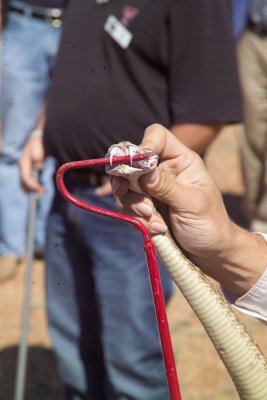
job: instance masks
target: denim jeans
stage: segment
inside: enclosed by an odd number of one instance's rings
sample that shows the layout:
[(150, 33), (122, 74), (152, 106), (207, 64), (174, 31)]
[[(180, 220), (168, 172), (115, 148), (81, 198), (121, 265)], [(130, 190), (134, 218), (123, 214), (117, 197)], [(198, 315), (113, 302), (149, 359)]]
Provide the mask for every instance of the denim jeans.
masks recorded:
[[(40, 109), (51, 80), (51, 73), (57, 52), (61, 30), (53, 27), (46, 21), (12, 12), (9, 12), (7, 24), (2, 34), (1, 87), (1, 118), (0, 171), (0, 252), (21, 257), (25, 250), (28, 207), (28, 195), (21, 189), (18, 165), (18, 159), (30, 132), (35, 126)], [(42, 178), (44, 184), (47, 188), (47, 192), (39, 203), (39, 211), (37, 220), (36, 247), (42, 251), (44, 244), (44, 229), (53, 194), (53, 187), (51, 178), (54, 168), (54, 161), (50, 158), (46, 163)]]
[(251, 0), (231, 0), (232, 15), (233, 31), (235, 39), (238, 40), (243, 32), (246, 26), (248, 18), (249, 11)]
[[(159, 338), (143, 246), (143, 240), (138, 232), (127, 224), (86, 212), (70, 204), (57, 193), (48, 222), (48, 233), (46, 255), (46, 271), (48, 322), (54, 349), (56, 353), (61, 376), (65, 385), (72, 387), (76, 394), (67, 399), (120, 400), (164, 400), (169, 399), (168, 389)], [(102, 198), (95, 197), (94, 189), (75, 183), (70, 183), (69, 190), (77, 197), (100, 207), (115, 209), (113, 198), (109, 196)], [(160, 267), (162, 284), (166, 302), (171, 297), (173, 287), (171, 279), (163, 267)], [(78, 392), (84, 393), (82, 397), (77, 397)]]

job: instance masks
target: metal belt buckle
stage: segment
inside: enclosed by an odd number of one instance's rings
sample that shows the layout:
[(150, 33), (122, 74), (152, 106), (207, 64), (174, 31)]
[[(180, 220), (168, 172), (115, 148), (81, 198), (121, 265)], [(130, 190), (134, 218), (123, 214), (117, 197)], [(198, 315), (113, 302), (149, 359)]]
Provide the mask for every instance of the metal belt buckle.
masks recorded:
[(51, 9), (49, 13), (46, 15), (45, 16), (45, 20), (50, 23), (53, 27), (58, 28), (60, 28), (62, 25), (62, 12), (60, 9), (54, 8), (55, 9)]

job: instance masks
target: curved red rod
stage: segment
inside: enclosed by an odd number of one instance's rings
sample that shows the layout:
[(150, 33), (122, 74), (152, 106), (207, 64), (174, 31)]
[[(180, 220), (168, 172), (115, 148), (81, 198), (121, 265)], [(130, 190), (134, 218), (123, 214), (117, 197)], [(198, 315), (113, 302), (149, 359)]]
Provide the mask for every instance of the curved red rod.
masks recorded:
[[(76, 206), (85, 210), (107, 217), (124, 221), (132, 225), (139, 230), (143, 237), (144, 241), (144, 248), (147, 260), (152, 291), (160, 337), (167, 378), (168, 382), (171, 400), (181, 400), (181, 396), (180, 391), (171, 341), (162, 289), (156, 255), (155, 248), (148, 231), (144, 225), (137, 219), (129, 215), (105, 209), (91, 205), (78, 199), (69, 192), (64, 183), (64, 175), (67, 171), (95, 166), (106, 165), (110, 163), (110, 158), (100, 158), (98, 159), (86, 160), (67, 163), (62, 165), (58, 170), (56, 176), (56, 180), (59, 191), (67, 200)], [(112, 158), (112, 164), (121, 163), (131, 163), (130, 156), (117, 156)], [(150, 152), (149, 153), (139, 154), (132, 157), (132, 161), (138, 161), (149, 157), (154, 154)]]

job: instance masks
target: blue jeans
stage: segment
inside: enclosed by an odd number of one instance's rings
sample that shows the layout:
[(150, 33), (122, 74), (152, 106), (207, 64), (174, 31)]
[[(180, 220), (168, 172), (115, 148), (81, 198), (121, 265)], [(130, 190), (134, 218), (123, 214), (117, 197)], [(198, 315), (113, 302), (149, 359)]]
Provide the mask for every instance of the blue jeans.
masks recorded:
[[(29, 134), (34, 127), (51, 79), (51, 73), (57, 52), (61, 30), (51, 26), (48, 22), (9, 11), (7, 24), (2, 35), (2, 48), (1, 105), (1, 128), (2, 126), (0, 150), (0, 252), (21, 257), (25, 250), (28, 207), (28, 196), (21, 187), (19, 174), (18, 159)], [(42, 250), (44, 245), (46, 217), (50, 207), (53, 194), (53, 187), (51, 178), (54, 168), (54, 161), (50, 158), (46, 163), (42, 178), (47, 189), (47, 193), (43, 197), (39, 205), (39, 212), (37, 220), (36, 248)]]
[[(70, 204), (57, 193), (48, 222), (48, 233), (46, 255), (47, 304), (49, 328), (63, 383), (73, 388), (73, 396), (69, 395), (66, 399), (121, 400), (164, 400), (169, 399), (168, 389), (156, 322), (147, 268), (143, 247), (143, 240), (138, 232), (127, 224), (86, 212)], [(96, 197), (93, 189), (77, 183), (70, 183), (69, 189), (77, 197), (104, 208), (115, 209), (112, 196), (101, 198)], [(163, 267), (161, 267), (161, 278), (166, 301), (171, 297), (173, 287), (171, 279)], [(84, 393), (78, 396), (77, 392)]]
[(231, 0), (232, 15), (233, 31), (235, 39), (238, 40), (243, 32), (246, 26), (248, 18), (249, 11), (251, 0)]

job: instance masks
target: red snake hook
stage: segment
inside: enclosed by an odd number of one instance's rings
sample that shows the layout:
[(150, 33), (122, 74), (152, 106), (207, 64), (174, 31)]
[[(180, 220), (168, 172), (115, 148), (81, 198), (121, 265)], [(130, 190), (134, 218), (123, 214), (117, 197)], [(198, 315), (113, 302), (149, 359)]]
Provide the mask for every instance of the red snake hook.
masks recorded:
[[(83, 168), (106, 165), (110, 163), (110, 158), (95, 159), (70, 162), (62, 165), (58, 170), (56, 174), (56, 180), (58, 188), (64, 198), (76, 206), (85, 210), (107, 217), (124, 221), (134, 226), (142, 234), (144, 242), (144, 250), (146, 255), (156, 315), (160, 337), (163, 355), (171, 400), (181, 400), (181, 397), (172, 346), (162, 289), (158, 267), (155, 248), (149, 233), (144, 224), (134, 217), (121, 213), (91, 205), (78, 199), (69, 192), (64, 183), (64, 175), (67, 171)], [(112, 164), (123, 163), (127, 163), (133, 161), (138, 161), (149, 157), (154, 154), (150, 152), (149, 153), (137, 154), (132, 157), (128, 156), (116, 156), (112, 157)]]

